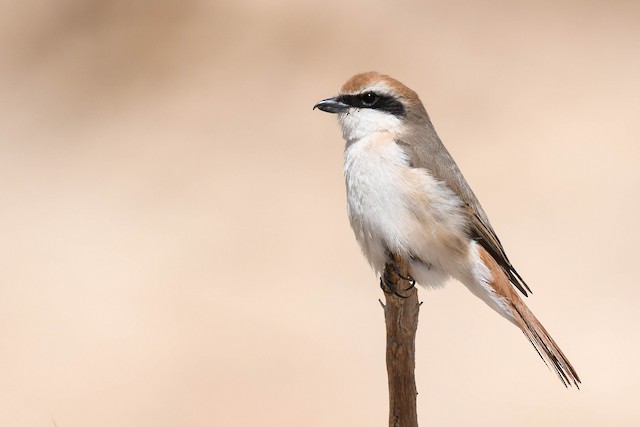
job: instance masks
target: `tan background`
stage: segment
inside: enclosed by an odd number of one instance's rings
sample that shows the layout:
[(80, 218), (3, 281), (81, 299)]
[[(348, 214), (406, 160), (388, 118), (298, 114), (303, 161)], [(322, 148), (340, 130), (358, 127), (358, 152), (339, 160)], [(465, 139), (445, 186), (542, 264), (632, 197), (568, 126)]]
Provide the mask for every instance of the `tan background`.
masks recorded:
[(341, 169), (343, 144), (334, 117), (311, 109), (316, 101), (333, 95), (350, 74), (375, 69), (393, 75), (420, 93), (440, 134), (480, 198), (511, 257), (534, 290), (530, 305), (563, 347), (584, 380), (583, 390), (565, 390), (518, 331), (453, 282), (443, 291), (424, 293), (417, 352), (420, 421), (423, 426), (632, 426), (640, 424), (638, 230), (640, 140), (640, 3), (595, 1), (369, 2), (279, 0), (259, 2), (26, 0), (1, 3), (0, 34), (0, 426), (154, 426), (384, 426), (387, 413), (383, 318), (377, 281), (360, 254), (347, 222)]

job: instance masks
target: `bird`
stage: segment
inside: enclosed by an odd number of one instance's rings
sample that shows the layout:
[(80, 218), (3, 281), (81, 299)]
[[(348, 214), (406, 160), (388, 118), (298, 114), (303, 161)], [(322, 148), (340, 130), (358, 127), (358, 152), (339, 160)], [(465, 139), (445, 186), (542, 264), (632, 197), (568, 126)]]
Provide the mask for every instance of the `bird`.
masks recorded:
[(340, 89), (337, 96), (319, 101), (312, 108), (336, 115), (345, 141), (344, 166), (349, 221), (362, 252), (376, 273), (382, 275), (386, 265), (396, 257), (405, 261), (408, 266), (409, 280), (426, 288), (440, 287), (450, 278), (456, 279), (499, 314), (521, 329), (546, 364), (553, 369), (564, 385), (579, 387), (580, 379), (572, 365), (548, 332), (519, 295), (528, 296), (531, 290), (510, 261), (483, 208), (452, 157), (441, 141), (422, 102), (416, 92), (390, 76), (373, 71), (353, 75)]

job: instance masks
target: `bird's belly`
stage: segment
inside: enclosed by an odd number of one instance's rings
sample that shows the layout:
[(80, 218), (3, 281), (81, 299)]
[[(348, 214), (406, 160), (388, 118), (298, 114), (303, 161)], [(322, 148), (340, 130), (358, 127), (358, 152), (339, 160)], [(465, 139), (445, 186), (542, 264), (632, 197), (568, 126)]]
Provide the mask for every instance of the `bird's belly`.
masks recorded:
[(411, 167), (403, 150), (394, 141), (383, 141), (373, 139), (353, 142), (345, 151), (345, 171), (349, 219), (357, 240), (370, 264), (379, 272), (383, 270), (389, 252), (402, 256), (417, 258), (415, 270), (420, 269), (423, 276), (435, 276), (428, 280), (448, 276), (458, 256), (463, 256), (468, 244), (468, 238), (464, 237), (464, 228), (457, 197), (429, 174), (427, 170)]

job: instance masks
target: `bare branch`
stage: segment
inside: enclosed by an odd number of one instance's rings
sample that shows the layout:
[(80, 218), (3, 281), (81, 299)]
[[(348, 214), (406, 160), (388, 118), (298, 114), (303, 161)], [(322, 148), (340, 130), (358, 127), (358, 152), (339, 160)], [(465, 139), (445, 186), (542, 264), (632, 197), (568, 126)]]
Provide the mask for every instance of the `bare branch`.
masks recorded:
[(408, 274), (406, 260), (394, 256), (393, 264), (386, 265), (382, 282), (386, 303), (384, 310), (387, 336), (386, 359), (388, 376), (390, 408), (389, 415), (389, 427), (417, 427), (417, 392), (414, 373), (415, 369), (415, 342), (420, 304), (418, 300), (417, 289), (413, 287)]

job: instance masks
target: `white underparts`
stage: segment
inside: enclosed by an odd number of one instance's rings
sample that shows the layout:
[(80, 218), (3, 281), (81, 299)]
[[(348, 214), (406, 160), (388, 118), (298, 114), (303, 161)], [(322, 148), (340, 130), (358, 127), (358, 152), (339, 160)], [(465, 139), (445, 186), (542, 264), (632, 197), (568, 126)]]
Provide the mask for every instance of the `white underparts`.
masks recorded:
[(405, 153), (394, 140), (394, 134), (377, 132), (347, 144), (345, 151), (345, 171), (349, 218), (357, 239), (366, 257), (374, 269), (380, 273), (384, 268), (387, 250), (402, 256), (414, 256), (417, 260), (412, 267), (412, 273), (419, 282), (426, 286), (440, 286), (449, 275), (459, 276), (460, 271), (466, 264), (468, 238), (465, 232), (465, 220), (458, 197), (442, 183), (434, 178), (424, 169), (410, 167)]
[[(345, 150), (344, 170), (346, 181), (349, 219), (357, 240), (365, 256), (376, 272), (383, 273), (388, 251), (411, 259), (409, 269), (411, 276), (420, 284), (426, 287), (439, 287), (451, 276), (465, 284), (473, 293), (513, 323), (513, 317), (507, 303), (490, 287), (491, 273), (481, 260), (475, 243), (466, 233), (467, 220), (460, 199), (443, 183), (431, 176), (427, 169), (411, 167), (404, 151), (395, 141), (394, 132), (371, 131), (381, 123), (369, 115), (360, 115), (365, 110), (358, 110), (358, 117), (350, 117), (345, 112), (340, 120), (345, 136), (359, 136), (362, 128), (363, 137), (348, 140)], [(388, 124), (392, 124), (396, 118), (388, 114), (383, 115), (391, 117)]]

